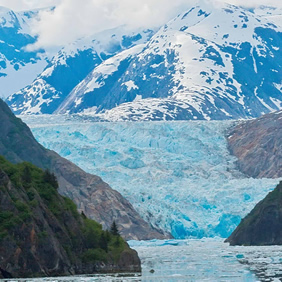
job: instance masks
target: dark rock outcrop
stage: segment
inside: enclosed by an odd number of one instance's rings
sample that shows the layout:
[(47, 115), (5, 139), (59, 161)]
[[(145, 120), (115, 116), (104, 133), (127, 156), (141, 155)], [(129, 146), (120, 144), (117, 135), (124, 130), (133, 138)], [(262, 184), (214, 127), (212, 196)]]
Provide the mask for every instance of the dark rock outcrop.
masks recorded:
[(43, 169), (50, 169), (57, 177), (59, 184), (59, 193), (70, 198), (77, 204), (79, 210), (83, 211), (86, 215), (102, 224), (104, 228), (109, 228), (114, 220), (117, 222), (122, 236), (127, 239), (138, 239), (143, 240), (155, 238), (161, 239), (171, 237), (170, 235), (163, 232), (152, 227), (140, 217), (131, 204), (116, 191), (110, 188), (100, 177), (86, 173), (78, 167), (69, 161), (61, 157), (54, 152), (46, 149), (36, 141), (27, 125), (19, 119), (15, 117), (7, 105), (0, 99), (0, 155), (2, 155), (10, 161), (14, 163), (25, 161), (29, 162)]
[(242, 172), (251, 177), (258, 178), (277, 178), (282, 177), (282, 111), (261, 116), (263, 117), (253, 120), (245, 121), (234, 127), (227, 133), (227, 138), (230, 152), (238, 158), (238, 167)]
[(276, 188), (276, 189), (268, 194), (265, 199), (258, 203), (252, 211), (243, 219), (239, 225), (231, 235), (226, 241), (233, 245), (282, 245), (282, 181)]
[(28, 163), (13, 165), (0, 156), (0, 278), (13, 278), (59, 276), (82, 274), (91, 274), (101, 272), (141, 272), (140, 261), (136, 252), (128, 247), (127, 243), (118, 235), (114, 235), (107, 231), (103, 231), (101, 225), (86, 218), (84, 214), (79, 214), (74, 203), (69, 199), (58, 194), (57, 189), (58, 185), (51, 173), (44, 171)]

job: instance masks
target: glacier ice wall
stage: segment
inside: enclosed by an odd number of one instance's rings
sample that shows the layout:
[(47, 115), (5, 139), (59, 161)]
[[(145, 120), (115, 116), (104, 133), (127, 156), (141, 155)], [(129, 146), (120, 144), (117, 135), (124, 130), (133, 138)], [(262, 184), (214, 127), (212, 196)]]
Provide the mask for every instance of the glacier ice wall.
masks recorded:
[(236, 169), (235, 158), (229, 154), (224, 133), (233, 123), (224, 121), (155, 122), (142, 122), (106, 123), (92, 122), (81, 119), (64, 118), (56, 117), (28, 117), (24, 118), (31, 128), (38, 141), (46, 147), (55, 151), (67, 158), (85, 170), (100, 176), (130, 201), (143, 218), (153, 225), (171, 232), (175, 238), (228, 237), (245, 215), (276, 186), (279, 180), (269, 179), (257, 179), (247, 178)]

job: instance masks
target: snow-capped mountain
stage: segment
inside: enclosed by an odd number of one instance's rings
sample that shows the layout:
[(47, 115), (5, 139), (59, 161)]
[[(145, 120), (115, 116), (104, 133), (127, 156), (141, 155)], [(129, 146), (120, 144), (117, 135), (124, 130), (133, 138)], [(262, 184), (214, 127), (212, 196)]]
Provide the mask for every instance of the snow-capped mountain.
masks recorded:
[(14, 93), (32, 82), (37, 75), (43, 71), (47, 64), (46, 56), (42, 50), (38, 52), (27, 52), (24, 47), (35, 42), (36, 38), (31, 35), (30, 23), (38, 14), (38, 10), (22, 12), (14, 12), (11, 10), (0, 6), (0, 83), (1, 87), (0, 92), (0, 97), (6, 97)]
[(9, 97), (7, 101), (10, 106), (15, 113), (37, 114), (42, 113), (51, 114), (56, 111), (77, 84), (84, 80), (91, 71), (109, 58), (137, 44), (142, 44), (148, 41), (152, 36), (154, 32), (151, 30), (132, 32), (127, 30), (125, 26), (114, 29), (105, 31), (87, 38), (83, 38), (61, 49), (54, 57), (42, 73), (29, 85), (20, 91)]
[[(60, 53), (43, 73), (28, 87), (8, 99), (9, 106), (18, 114), (45, 113), (82, 113), (94, 115), (106, 120), (162, 120), (185, 119), (231, 119), (256, 117), (268, 112), (282, 108), (282, 51), (282, 11), (271, 7), (261, 7), (257, 9), (249, 9), (221, 3), (211, 4), (201, 0), (197, 5), (179, 15), (164, 26), (147, 42), (143, 40), (134, 44), (128, 44), (126, 50), (120, 47), (102, 57), (92, 48), (88, 60), (84, 57), (80, 60), (73, 60), (74, 67), (69, 68), (70, 62), (61, 71), (57, 66), (58, 57), (66, 57)], [(72, 79), (66, 73), (73, 70), (77, 71), (76, 79)]]
[[(262, 7), (258, 16), (252, 11), (230, 5), (213, 6), (202, 3), (175, 18), (162, 28), (149, 42), (144, 48), (133, 56), (126, 53), (120, 54), (96, 68), (89, 74), (87, 78), (76, 87), (60, 107), (59, 113), (87, 112), (90, 107), (92, 113), (101, 113), (110, 120), (131, 119), (135, 120), (170, 119), (222, 119), (255, 117), (267, 112), (281, 108), (282, 71), (282, 51), (281, 16), (277, 15), (272, 20), (268, 10), (264, 15)], [(108, 72), (108, 64), (117, 66)], [(123, 55), (124, 59), (120, 60)]]

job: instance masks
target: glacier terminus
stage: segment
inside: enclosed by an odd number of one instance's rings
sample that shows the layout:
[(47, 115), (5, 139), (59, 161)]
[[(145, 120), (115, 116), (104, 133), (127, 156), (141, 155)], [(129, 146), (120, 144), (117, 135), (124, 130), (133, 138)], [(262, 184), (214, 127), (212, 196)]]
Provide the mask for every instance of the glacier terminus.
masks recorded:
[(256, 203), (264, 198), (277, 185), (278, 179), (256, 179), (250, 178), (239, 172), (236, 167), (236, 158), (229, 153), (224, 133), (234, 123), (230, 121), (208, 121), (142, 122), (116, 122), (110, 123), (92, 122), (88, 117), (74, 116), (51, 116), (30, 116), (24, 117), (25, 122), (30, 126), (34, 135), (42, 145), (57, 152), (89, 172), (97, 174), (129, 200), (144, 219), (153, 225), (171, 233), (173, 237), (178, 238), (228, 237), (240, 222), (243, 217), (249, 213)]

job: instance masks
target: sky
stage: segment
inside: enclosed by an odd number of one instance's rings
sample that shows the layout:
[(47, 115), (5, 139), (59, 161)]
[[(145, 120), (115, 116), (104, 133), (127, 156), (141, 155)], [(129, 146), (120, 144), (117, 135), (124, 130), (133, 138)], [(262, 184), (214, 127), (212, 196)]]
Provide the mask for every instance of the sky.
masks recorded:
[[(79, 38), (100, 32), (121, 25), (126, 25), (129, 29), (146, 28), (152, 28), (160, 26), (187, 9), (199, 1), (193, 0), (0, 0), (0, 6), (4, 6), (18, 11), (45, 7), (56, 6), (56, 8), (53, 12), (41, 11), (39, 21), (35, 21), (32, 26), (32, 32), (38, 36), (38, 41), (31, 49), (52, 47), (57, 46), (62, 46)], [(269, 5), (277, 7), (282, 7), (282, 0), (216, 0), (223, 2), (228, 2), (232, 4), (253, 6), (262, 5)], [(206, 1), (210, 4), (215, 0), (200, 0)]]
[(0, 6), (2, 6), (15, 10), (19, 11), (22, 10), (27, 10), (34, 9), (51, 6), (59, 4), (62, 1), (60, 0), (0, 0)]

